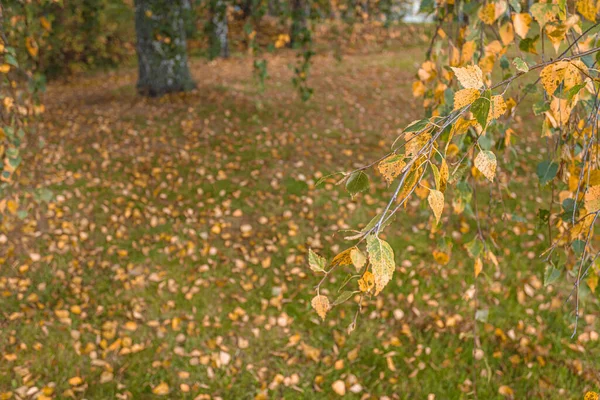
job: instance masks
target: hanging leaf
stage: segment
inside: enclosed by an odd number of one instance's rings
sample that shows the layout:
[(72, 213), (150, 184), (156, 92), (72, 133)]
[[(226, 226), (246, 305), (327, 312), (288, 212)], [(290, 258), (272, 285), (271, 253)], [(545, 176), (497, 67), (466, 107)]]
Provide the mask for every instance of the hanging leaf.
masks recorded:
[(553, 179), (557, 175), (559, 165), (556, 163), (548, 160), (544, 160), (538, 164), (537, 169), (537, 173), (541, 186), (545, 185)]
[(331, 263), (332, 266), (338, 266), (351, 265), (353, 264), (351, 256), (352, 250), (356, 249), (356, 247), (352, 247), (343, 251), (334, 257)]
[(474, 163), (476, 168), (489, 180), (493, 182), (496, 172), (497, 163), (495, 155), (490, 151), (481, 151), (477, 156)]
[(326, 272), (325, 269), (327, 263), (325, 258), (322, 257), (317, 254), (311, 249), (309, 249), (308, 260), (310, 269), (314, 271), (315, 272)]
[(476, 89), (463, 89), (456, 92), (454, 96), (454, 111), (458, 110), (471, 104), (475, 101), (480, 97), (480, 91)]
[(374, 288), (375, 284), (375, 280), (374, 276), (370, 271), (366, 271), (363, 275), (358, 281), (358, 285), (361, 292), (369, 292)]
[(488, 25), (490, 25), (494, 23), (495, 19), (495, 4), (492, 2), (485, 4), (480, 8), (478, 12), (478, 16), (481, 20), (483, 22)]
[(394, 254), (392, 249), (389, 244), (373, 234), (367, 237), (367, 249), (368, 255), (375, 281), (375, 295), (379, 294), (383, 288), (387, 285), (392, 278), (395, 268)]
[(526, 38), (528, 32), (532, 21), (531, 15), (527, 13), (521, 13), (517, 14), (513, 14), (513, 24), (515, 29), (515, 33), (521, 37), (522, 39)]
[(488, 123), (492, 120), (498, 119), (501, 116), (507, 111), (507, 105), (502, 96), (500, 95), (496, 95), (491, 98), (490, 112), (488, 116), (489, 120)]
[(474, 116), (477, 121), (484, 130), (487, 124), (491, 104), (490, 95), (490, 91), (488, 90), (484, 92), (483, 96), (474, 101), (470, 109)]
[(470, 66), (459, 68), (455, 67), (451, 67), (454, 73), (461, 84), (465, 89), (480, 89), (484, 86), (483, 79), (483, 75), (482, 71), (479, 66), (475, 65), (470, 65)]
[(479, 277), (478, 276), (481, 272), (483, 268), (483, 264), (480, 257), (477, 257), (474, 264), (474, 270), (475, 278)]
[(356, 292), (350, 291), (343, 291), (336, 299), (331, 306), (333, 306), (332, 307), (343, 303), (351, 298)]
[(328, 311), (329, 311), (330, 307), (329, 299), (325, 296), (321, 295), (317, 295), (311, 300), (311, 304), (312, 306), (316, 311), (319, 316), (324, 320)]
[(525, 61), (518, 57), (516, 57), (513, 61), (513, 63), (518, 71), (524, 72), (525, 73), (529, 71), (529, 69), (528, 65)]
[(365, 191), (369, 189), (369, 179), (367, 174), (362, 171), (356, 171), (350, 175), (346, 183), (346, 188), (349, 193), (353, 196), (361, 192)]
[(596, 211), (600, 210), (600, 186), (592, 186), (587, 189), (584, 197), (585, 207), (588, 213), (596, 212)]
[(586, 282), (592, 293), (595, 293), (595, 291), (598, 285), (599, 279), (598, 275), (594, 274), (592, 275), (590, 275), (586, 281)]
[(577, 0), (576, 8), (578, 13), (588, 20), (592, 22), (596, 22), (597, 6), (595, 0)]
[(561, 275), (561, 271), (550, 264), (549, 264), (545, 267), (544, 276), (544, 286), (546, 286), (550, 285), (559, 279), (560, 275)]
[(352, 248), (350, 252), (350, 256), (352, 263), (356, 269), (357, 271), (361, 270), (364, 266), (366, 262), (366, 257), (359, 248), (355, 247), (353, 248)]
[(389, 184), (400, 174), (406, 165), (406, 163), (403, 156), (394, 154), (381, 161), (378, 165), (378, 170), (384, 177)]
[(443, 210), (444, 206), (444, 194), (438, 190), (432, 189), (429, 193), (428, 198), (428, 202), (433, 212), (436, 219), (436, 224), (439, 223)]

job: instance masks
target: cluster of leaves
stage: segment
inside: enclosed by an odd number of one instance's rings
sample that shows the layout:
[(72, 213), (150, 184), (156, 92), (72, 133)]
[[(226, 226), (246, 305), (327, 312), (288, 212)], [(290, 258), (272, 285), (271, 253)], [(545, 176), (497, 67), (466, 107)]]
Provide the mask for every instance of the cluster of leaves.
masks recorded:
[[(15, 173), (21, 162), (21, 147), (32, 116), (43, 112), (43, 107), (39, 103), (38, 92), (44, 89), (44, 80), (40, 75), (34, 74), (32, 66), (38, 56), (39, 48), (33, 37), (29, 36), (25, 39), (26, 52), (21, 52), (12, 44), (15, 39), (13, 27), (17, 25), (14, 18), (8, 18), (11, 14), (4, 8), (0, 6), (0, 196), (5, 197), (8, 184), (13, 182)], [(0, 214), (8, 207), (12, 213), (16, 212), (17, 204), (13, 201), (8, 202), (4, 197), (0, 204)]]
[[(352, 196), (369, 189), (368, 169), (375, 167), (387, 182), (396, 186), (387, 207), (358, 233), (345, 239), (358, 240), (357, 247), (366, 239), (368, 264), (354, 263), (346, 251), (337, 256), (328, 270), (315, 255), (309, 254), (309, 263), (312, 269), (328, 276), (340, 262), (351, 263), (360, 271), (356, 292), (370, 294), (371, 289), (364, 284), (365, 274), (372, 274), (377, 295), (391, 278), (394, 268), (393, 252), (379, 236), (383, 228), (414, 194), (420, 199), (426, 199), (432, 211), (435, 226), (442, 220), (448, 189), (453, 187), (452, 210), (477, 220), (478, 231), (465, 248), (473, 260), (476, 280), (485, 262), (498, 263), (494, 252), (500, 250), (492, 224), (486, 233), (481, 226), (476, 193), (483, 180), (496, 184), (490, 188), (490, 199), (501, 203), (514, 166), (512, 146), (516, 135), (510, 124), (519, 111), (529, 113), (522, 100), (529, 94), (538, 94), (532, 112), (543, 118), (539, 134), (547, 141), (547, 158), (537, 168), (540, 185), (549, 188), (549, 206), (538, 211), (542, 225), (548, 229), (547, 242), (549, 247), (544, 255), (548, 265), (545, 276), (548, 284), (557, 278), (562, 270), (566, 270), (572, 281), (575, 304), (575, 331), (579, 314), (580, 290), (596, 292), (599, 270), (596, 261), (600, 252), (595, 244), (594, 227), (600, 212), (600, 160), (598, 156), (598, 118), (600, 106), (600, 87), (597, 67), (598, 43), (597, 14), (600, 3), (592, 0), (523, 2), (518, 0), (458, 1), (422, 1), (421, 9), (432, 11), (437, 22), (425, 62), (420, 67), (412, 88), (414, 97), (422, 100), (426, 118), (409, 124), (393, 144), (391, 151), (379, 160), (344, 175), (341, 181)], [(313, 306), (322, 317), (330, 305), (319, 292), (319, 284)], [(504, 208), (502, 218), (510, 221), (511, 216)], [(506, 171), (502, 170), (500, 160), (506, 160)], [(554, 250), (564, 249), (562, 256)]]
[(8, 38), (19, 54), (31, 54), (34, 60), (33, 68), (49, 77), (56, 77), (62, 74), (79, 72), (94, 67), (113, 66), (133, 54), (133, 8), (124, 0), (58, 1), (43, 0), (35, 2), (17, 1), (8, 2), (5, 8), (5, 24), (10, 28), (7, 32)]

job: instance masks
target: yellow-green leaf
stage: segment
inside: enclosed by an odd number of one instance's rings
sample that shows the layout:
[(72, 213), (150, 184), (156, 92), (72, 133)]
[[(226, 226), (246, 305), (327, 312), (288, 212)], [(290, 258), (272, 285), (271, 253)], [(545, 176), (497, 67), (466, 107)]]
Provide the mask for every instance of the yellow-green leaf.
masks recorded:
[(477, 156), (474, 163), (476, 168), (488, 179), (493, 182), (496, 172), (497, 163), (495, 155), (490, 151), (481, 151)]
[(443, 210), (444, 206), (444, 194), (440, 191), (433, 189), (431, 189), (428, 196), (428, 202), (433, 212), (436, 219), (436, 224), (439, 223)]
[(394, 254), (390, 245), (385, 241), (373, 234), (372, 234), (367, 237), (367, 249), (369, 260), (371, 265), (375, 283), (375, 295), (377, 295), (389, 282), (392, 278), (395, 268)]

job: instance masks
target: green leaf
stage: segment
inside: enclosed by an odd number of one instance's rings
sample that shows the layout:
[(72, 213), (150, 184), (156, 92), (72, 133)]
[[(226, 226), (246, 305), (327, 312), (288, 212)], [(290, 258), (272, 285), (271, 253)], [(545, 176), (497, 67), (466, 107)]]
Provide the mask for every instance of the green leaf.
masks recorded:
[(485, 129), (487, 122), (489, 112), (491, 103), (490, 100), (490, 96), (491, 92), (488, 90), (486, 90), (481, 97), (474, 101), (470, 109), (474, 116), (476, 120), (477, 120), (481, 127)]
[(465, 247), (470, 256), (471, 257), (475, 259), (475, 258), (480, 257), (479, 256), (483, 249), (483, 245), (480, 240), (479, 241), (477, 237), (474, 237), (471, 241), (465, 244)]
[(346, 188), (349, 193), (353, 196), (358, 193), (368, 190), (369, 186), (369, 178), (367, 174), (362, 171), (357, 171), (352, 173), (348, 179), (346, 183)]
[(332, 304), (332, 306), (335, 306), (340, 304), (343, 303), (351, 298), (356, 292), (352, 291), (343, 291), (336, 299)]
[(519, 49), (525, 52), (537, 55), (538, 54), (536, 46), (539, 38), (539, 35), (537, 35), (533, 38), (526, 38), (520, 41), (519, 45)]
[(405, 128), (403, 132), (405, 133), (416, 132), (420, 131), (425, 128), (426, 128), (429, 123), (429, 119), (424, 119), (412, 123), (412, 124)]
[(325, 267), (327, 263), (326, 259), (322, 257), (317, 254), (311, 249), (309, 249), (308, 260), (310, 269), (314, 271), (315, 272), (326, 272)]
[(575, 254), (577, 257), (581, 257), (584, 251), (586, 246), (586, 242), (578, 239), (578, 240), (573, 241), (571, 245)]
[(538, 102), (533, 105), (533, 111), (536, 116), (537, 116), (541, 114), (550, 110), (550, 105), (549, 103), (542, 100), (543, 101)]
[(547, 286), (557, 281), (561, 274), (561, 271), (549, 263), (545, 268), (544, 275), (544, 286)]
[(390, 245), (375, 235), (369, 235), (367, 238), (367, 249), (368, 255), (375, 281), (375, 294), (377, 295), (388, 283), (392, 278), (395, 268), (394, 253)]
[(510, 6), (514, 9), (516, 13), (520, 13), (521, 11), (521, 5), (519, 1), (520, 0), (509, 0), (509, 2)]
[(537, 169), (537, 174), (541, 185), (545, 185), (553, 179), (557, 175), (559, 165), (557, 163), (545, 160), (538, 164)]
[(525, 73), (529, 71), (529, 69), (528, 65), (525, 61), (518, 57), (516, 57), (513, 61), (513, 63), (518, 71), (524, 72)]

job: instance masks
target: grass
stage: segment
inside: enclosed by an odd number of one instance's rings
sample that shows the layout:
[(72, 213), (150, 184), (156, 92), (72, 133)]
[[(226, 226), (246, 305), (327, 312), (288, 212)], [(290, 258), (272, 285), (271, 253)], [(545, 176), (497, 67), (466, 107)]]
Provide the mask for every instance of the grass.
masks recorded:
[[(461, 246), (473, 237), (476, 223), (465, 215), (452, 215), (448, 203), (442, 229), (432, 229), (430, 210), (415, 201), (386, 231), (385, 236), (395, 250), (398, 267), (394, 280), (379, 297), (365, 302), (355, 333), (345, 334), (356, 309), (354, 300), (335, 308), (322, 323), (309, 305), (317, 279), (304, 262), (308, 246), (330, 258), (345, 247), (340, 230), (366, 223), (391, 193), (374, 175), (372, 191), (352, 200), (337, 186), (313, 187), (320, 174), (346, 170), (379, 157), (393, 141), (398, 130), (421, 115), (410, 91), (415, 65), (422, 57), (420, 48), (391, 49), (377, 53), (349, 55), (340, 64), (331, 57), (317, 56), (311, 78), (316, 97), (307, 104), (299, 102), (290, 83), (292, 55), (270, 56), (268, 88), (262, 94), (251, 79), (251, 59), (193, 63), (197, 92), (160, 99), (139, 99), (133, 92), (134, 70), (88, 77), (74, 84), (50, 87), (48, 110), (42, 131), (47, 143), (24, 164), (22, 178), (54, 192), (54, 199), (47, 205), (35, 205), (24, 188), (21, 206), (30, 212), (8, 242), (0, 275), (2, 321), (0, 325), (0, 393), (23, 394), (34, 387), (56, 398), (160, 398), (152, 392), (162, 381), (168, 385), (167, 398), (286, 399), (337, 398), (331, 384), (341, 379), (349, 390), (345, 398), (402, 398), (469, 399), (476, 387), (479, 399), (503, 398), (500, 387), (508, 386), (517, 398), (583, 398), (584, 391), (598, 389), (600, 345), (581, 336), (571, 339), (573, 305), (564, 303), (570, 285), (541, 286), (544, 264), (536, 257), (544, 248), (545, 232), (535, 229), (534, 214), (547, 189), (538, 188), (533, 171), (544, 149), (533, 133), (540, 121), (517, 123), (519, 151), (505, 162), (516, 167), (502, 183), (519, 201), (507, 201), (510, 212), (534, 222), (486, 220), (483, 227), (497, 235), (499, 267), (487, 262), (478, 283), (478, 306), (464, 297), (474, 283), (472, 263)], [(587, 335), (598, 330), (599, 303), (590, 295), (585, 301), (579, 332)], [(444, 231), (457, 239), (449, 264), (437, 265), (431, 251), (438, 249)], [(475, 310), (490, 310), (486, 322), (474, 321)], [(474, 331), (483, 352), (477, 361), (473, 356)], [(479, 196), (485, 201), (487, 186), (482, 183)], [(488, 213), (495, 216), (500, 205), (491, 205)], [(327, 285), (331, 298), (338, 286)]]

